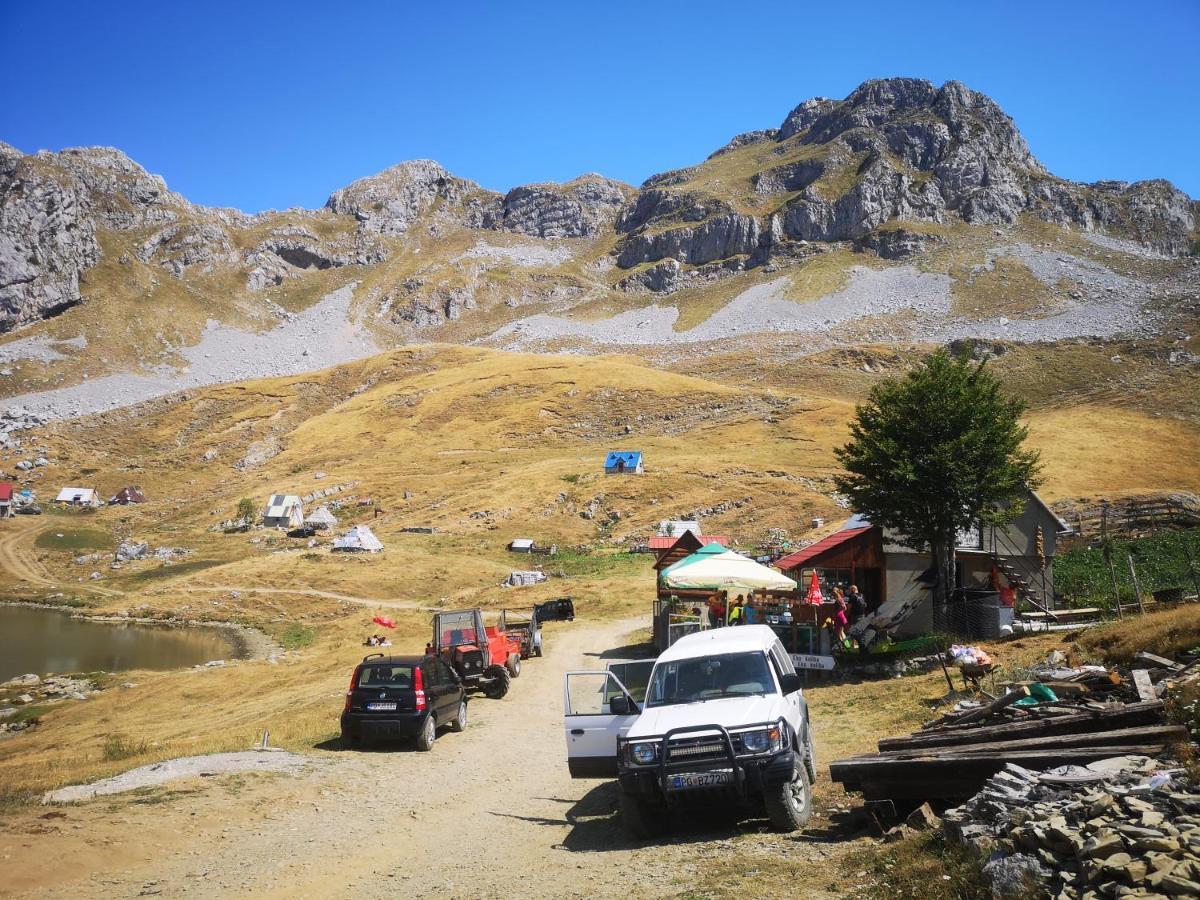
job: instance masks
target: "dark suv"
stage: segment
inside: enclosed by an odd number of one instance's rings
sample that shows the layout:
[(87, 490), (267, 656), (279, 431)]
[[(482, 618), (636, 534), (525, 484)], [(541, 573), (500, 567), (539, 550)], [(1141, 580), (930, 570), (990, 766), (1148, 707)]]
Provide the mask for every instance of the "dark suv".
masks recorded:
[(352, 748), (374, 740), (404, 738), (415, 738), (417, 749), (424, 751), (432, 749), (438, 728), (448, 724), (453, 731), (462, 732), (467, 724), (467, 700), (464, 687), (457, 675), (445, 662), (435, 656), (388, 656), (373, 654), (366, 657), (354, 670), (341, 718), (342, 746)]

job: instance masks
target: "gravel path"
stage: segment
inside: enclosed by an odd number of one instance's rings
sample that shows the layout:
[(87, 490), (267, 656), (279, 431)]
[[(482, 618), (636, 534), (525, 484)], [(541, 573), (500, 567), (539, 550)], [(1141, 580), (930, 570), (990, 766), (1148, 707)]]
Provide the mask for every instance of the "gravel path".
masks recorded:
[(154, 375), (119, 373), (92, 379), (68, 387), (13, 396), (5, 402), (11, 407), (21, 407), (31, 413), (53, 419), (87, 415), (127, 406), (186, 389), (262, 377), (291, 375), (316, 370), (376, 354), (380, 350), (368, 333), (350, 318), (350, 308), (357, 282), (335, 290), (305, 311), (295, 315), (267, 333), (254, 333), (210, 321), (197, 345), (180, 350), (187, 362), (186, 369), (163, 368)]
[(99, 796), (115, 794), (147, 787), (157, 786), (181, 778), (216, 775), (237, 772), (268, 772), (291, 771), (315, 761), (311, 758), (284, 751), (270, 751), (250, 750), (177, 758), (136, 768), (113, 777), (85, 785), (75, 785), (48, 792), (43, 796), (43, 803), (67, 803), (84, 801)]

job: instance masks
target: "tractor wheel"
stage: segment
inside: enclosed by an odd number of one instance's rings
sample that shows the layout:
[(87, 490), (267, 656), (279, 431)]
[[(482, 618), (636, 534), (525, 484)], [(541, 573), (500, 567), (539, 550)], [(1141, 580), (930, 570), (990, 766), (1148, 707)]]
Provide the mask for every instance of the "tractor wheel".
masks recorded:
[(416, 741), (416, 746), (419, 751), (429, 751), (432, 749), (436, 739), (436, 721), (431, 713), (426, 718), (421, 730)]
[(509, 656), (506, 667), (512, 678), (519, 677), (521, 669), (521, 658), (518, 653), (514, 653)]
[(452, 731), (459, 733), (463, 732), (467, 726), (468, 720), (467, 702), (464, 698), (460, 703), (457, 713), (451, 722), (451, 727)]
[(491, 680), (482, 687), (485, 695), (492, 699), (502, 699), (508, 692), (511, 679), (508, 669), (499, 665), (491, 665), (483, 674)]
[(666, 806), (653, 804), (642, 798), (620, 791), (620, 807), (623, 826), (630, 837), (639, 840), (662, 836), (670, 829), (670, 811)]
[(795, 757), (793, 776), (790, 781), (765, 791), (764, 798), (767, 815), (774, 830), (785, 833), (797, 831), (808, 823), (812, 814), (812, 791), (805, 763), (798, 752)]

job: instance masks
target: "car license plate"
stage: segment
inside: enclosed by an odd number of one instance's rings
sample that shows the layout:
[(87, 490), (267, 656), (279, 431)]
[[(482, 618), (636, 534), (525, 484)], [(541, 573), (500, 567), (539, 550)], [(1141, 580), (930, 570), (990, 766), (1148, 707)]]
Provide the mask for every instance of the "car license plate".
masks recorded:
[(367, 705), (367, 711), (395, 711), (397, 708), (397, 702), (369, 702)]
[(732, 771), (725, 770), (715, 772), (682, 774), (670, 776), (668, 780), (668, 788), (674, 790), (683, 790), (724, 785), (732, 783)]

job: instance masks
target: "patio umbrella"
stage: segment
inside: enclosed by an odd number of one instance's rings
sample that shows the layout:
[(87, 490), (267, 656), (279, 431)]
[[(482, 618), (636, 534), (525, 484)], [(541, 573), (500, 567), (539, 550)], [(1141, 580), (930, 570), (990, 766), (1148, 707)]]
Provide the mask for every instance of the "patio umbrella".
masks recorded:
[(811, 576), (811, 581), (806, 599), (808, 603), (815, 605), (821, 605), (824, 601), (816, 571), (814, 570)]
[(693, 563), (697, 562), (730, 552), (726, 547), (717, 542), (713, 542), (706, 545), (699, 550), (684, 558), (674, 563), (663, 571), (664, 575), (669, 572), (673, 571)]
[(796, 582), (778, 572), (734, 551), (721, 548), (723, 552), (706, 554), (699, 559), (687, 558), (664, 571), (664, 581), (667, 587), (672, 589), (717, 590), (788, 590), (796, 588)]

